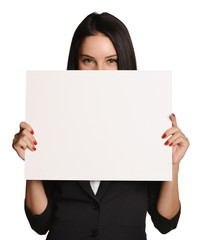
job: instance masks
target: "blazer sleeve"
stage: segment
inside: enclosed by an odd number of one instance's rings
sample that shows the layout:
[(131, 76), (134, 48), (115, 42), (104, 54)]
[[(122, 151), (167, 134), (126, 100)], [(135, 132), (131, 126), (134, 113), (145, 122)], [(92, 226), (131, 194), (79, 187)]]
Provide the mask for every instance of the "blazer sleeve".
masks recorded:
[(170, 219), (165, 218), (164, 216), (160, 215), (157, 209), (157, 202), (160, 190), (161, 184), (163, 182), (159, 181), (148, 182), (148, 213), (150, 214), (151, 218), (152, 221), (155, 227), (163, 234), (165, 234), (176, 228), (178, 223), (181, 211), (181, 207), (174, 217)]
[(47, 206), (45, 210), (39, 215), (37, 214), (33, 214), (27, 206), (26, 203), (26, 199), (25, 197), (24, 204), (24, 208), (26, 216), (32, 229), (36, 232), (41, 235), (46, 234), (48, 230), (49, 230), (53, 220), (53, 191), (54, 185), (52, 181), (44, 180), (46, 181), (42, 181), (44, 186), (45, 192), (47, 196)]

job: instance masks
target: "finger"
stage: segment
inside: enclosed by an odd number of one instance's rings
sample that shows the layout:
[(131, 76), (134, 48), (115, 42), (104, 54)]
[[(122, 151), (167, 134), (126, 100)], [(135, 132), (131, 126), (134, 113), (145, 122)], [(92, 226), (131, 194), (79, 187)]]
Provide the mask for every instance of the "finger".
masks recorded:
[(15, 134), (15, 136), (12, 143), (12, 147), (14, 148), (15, 143), (19, 141), (19, 139), (23, 137), (23, 136), (27, 136), (29, 139), (30, 142), (31, 140), (32, 145), (37, 145), (37, 142), (35, 138), (27, 129), (23, 129), (21, 133), (19, 133)]
[[(19, 141), (15, 143), (14, 147), (16, 150), (17, 152), (19, 149), (23, 149), (25, 151), (27, 147), (32, 151), (34, 151), (34, 143), (33, 145), (27, 136), (23, 136), (23, 137), (19, 139)], [(35, 149), (36, 151), (36, 148)]]
[(165, 138), (176, 133), (176, 132), (180, 132), (183, 136), (185, 136), (181, 130), (177, 127), (172, 127), (170, 128), (164, 132), (164, 135), (163, 133), (162, 138)]
[(164, 144), (167, 145), (172, 146), (172, 143), (174, 146), (174, 142), (177, 138), (181, 138), (180, 137), (185, 139), (186, 141), (187, 139), (181, 132), (177, 132), (167, 140)]
[(27, 136), (32, 143), (32, 144), (37, 145), (37, 142), (35, 138), (29, 131), (30, 130), (27, 130), (26, 128), (22, 130), (21, 135), (22, 136)]
[(28, 148), (31, 150), (35, 150), (34, 149), (36, 150), (33, 142), (25, 135), (21, 138), (26, 142)]
[(14, 149), (18, 152), (19, 149), (23, 149), (25, 151), (27, 147), (27, 143), (22, 139), (19, 139), (13, 146)]
[(23, 121), (20, 123), (20, 131), (21, 131), (26, 128), (31, 134), (34, 134), (33, 128), (27, 123)]
[(170, 116), (170, 117), (172, 121), (172, 125), (173, 127), (177, 127), (177, 123), (176, 116), (172, 113)]

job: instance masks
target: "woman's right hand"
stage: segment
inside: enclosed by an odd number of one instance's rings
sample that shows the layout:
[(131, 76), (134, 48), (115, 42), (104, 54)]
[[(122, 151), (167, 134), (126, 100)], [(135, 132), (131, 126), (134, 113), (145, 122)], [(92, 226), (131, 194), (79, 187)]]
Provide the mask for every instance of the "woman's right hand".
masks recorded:
[(13, 141), (12, 146), (17, 153), (21, 159), (25, 160), (25, 151), (27, 147), (32, 151), (35, 151), (36, 149), (34, 145), (38, 145), (37, 144), (36, 140), (33, 135), (34, 133), (34, 132), (32, 128), (29, 124), (25, 122), (21, 122), (20, 125), (20, 131), (14, 135), (14, 137)]

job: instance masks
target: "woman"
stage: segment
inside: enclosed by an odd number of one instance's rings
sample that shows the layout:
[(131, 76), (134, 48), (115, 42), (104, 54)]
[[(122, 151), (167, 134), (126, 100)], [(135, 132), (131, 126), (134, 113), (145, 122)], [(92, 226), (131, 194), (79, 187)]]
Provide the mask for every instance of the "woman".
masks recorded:
[[(47, 240), (54, 239), (59, 240), (66, 239), (73, 240), (96, 238), (106, 240), (114, 239), (117, 240), (127, 240), (131, 239), (140, 240), (146, 240), (145, 225), (146, 212), (149, 213), (155, 227), (163, 234), (168, 232), (177, 227), (181, 209), (178, 191), (178, 174), (180, 162), (189, 146), (189, 142), (187, 138), (178, 127), (175, 115), (171, 114), (172, 127), (163, 132), (162, 138), (170, 137), (164, 144), (172, 147), (173, 173), (173, 181), (166, 182), (128, 181), (42, 181), (27, 180), (26, 185), (25, 209), (26, 215), (33, 230), (40, 234), (46, 234), (49, 229)], [(94, 12), (85, 18), (78, 27), (75, 32), (72, 41), (69, 56), (67, 70), (137, 70), (135, 55), (130, 36), (127, 29), (123, 23), (113, 16), (107, 13), (98, 14)], [(20, 122), (20, 131), (15, 136), (13, 143), (13, 147), (21, 158), (24, 159), (26, 147), (34, 151), (37, 144), (32, 127), (27, 122)]]

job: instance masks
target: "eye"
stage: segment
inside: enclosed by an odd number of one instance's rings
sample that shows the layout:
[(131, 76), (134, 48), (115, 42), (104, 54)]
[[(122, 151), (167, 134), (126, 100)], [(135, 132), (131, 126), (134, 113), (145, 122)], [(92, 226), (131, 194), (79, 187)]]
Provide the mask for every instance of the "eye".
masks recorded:
[(117, 63), (117, 59), (109, 59), (108, 62), (111, 63)]
[(91, 59), (87, 58), (83, 59), (82, 58), (82, 62), (87, 63), (95, 62)]

